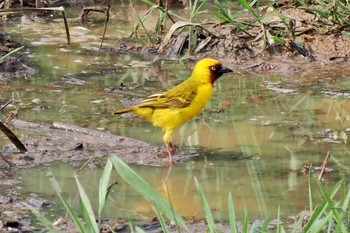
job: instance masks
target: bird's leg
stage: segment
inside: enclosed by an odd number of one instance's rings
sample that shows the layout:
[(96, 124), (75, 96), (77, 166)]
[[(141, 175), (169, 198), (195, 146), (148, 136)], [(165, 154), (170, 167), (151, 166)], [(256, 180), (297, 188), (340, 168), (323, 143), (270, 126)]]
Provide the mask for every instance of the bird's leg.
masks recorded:
[(164, 133), (163, 140), (166, 146), (169, 157), (169, 161), (171, 165), (172, 164), (174, 163), (173, 156), (175, 153), (175, 148), (171, 142), (171, 136), (172, 130), (168, 130), (164, 129), (166, 130), (163, 129)]
[(172, 143), (171, 142), (167, 142), (169, 143), (166, 143), (167, 150), (169, 157), (169, 161), (171, 164), (174, 163), (173, 156), (174, 155), (176, 150)]
[(170, 141), (167, 145), (167, 147), (169, 151), (172, 155), (174, 155), (177, 149), (176, 146), (174, 146)]

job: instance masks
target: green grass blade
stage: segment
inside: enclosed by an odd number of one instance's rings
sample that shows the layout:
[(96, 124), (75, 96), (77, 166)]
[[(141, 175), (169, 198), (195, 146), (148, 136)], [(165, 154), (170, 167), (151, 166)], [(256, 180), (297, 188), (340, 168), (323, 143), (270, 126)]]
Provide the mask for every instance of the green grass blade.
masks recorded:
[(86, 231), (86, 230), (83, 226), (83, 225), (76, 214), (74, 212), (70, 206), (68, 204), (63, 198), (60, 193), (61, 192), (57, 182), (55, 178), (52, 178), (50, 179), (53, 187), (56, 192), (57, 195), (61, 201), (66, 210), (69, 214), (71, 218), (80, 232), (85, 233)]
[[(317, 221), (312, 222), (311, 227), (307, 232), (305, 229), (305, 227), (302, 231), (302, 233), (309, 233), (318, 232), (322, 232), (323, 229), (326, 224), (329, 223), (330, 220), (332, 220), (332, 213), (331, 211), (327, 213), (324, 213), (324, 217), (316, 220)], [(332, 223), (331, 225), (333, 225)]]
[(217, 232), (217, 228), (214, 222), (214, 221), (209, 205), (207, 201), (204, 193), (196, 177), (194, 177), (195, 182), (196, 186), (201, 198), (201, 200), (203, 207), (204, 212), (208, 226), (210, 230), (210, 232)]
[(197, 2), (195, 6), (195, 7), (192, 12), (191, 17), (191, 19), (198, 15), (199, 12), (203, 6), (205, 4), (206, 0), (203, 0), (199, 6), (197, 7), (196, 8)]
[(300, 231), (301, 228), (302, 230), (302, 222), (307, 212), (305, 211), (303, 211), (300, 216), (298, 220), (294, 225), (292, 230), (291, 233), (296, 233)]
[[(337, 223), (337, 225), (335, 231), (336, 232), (338, 232), (340, 227), (342, 232), (347, 232), (347, 229), (345, 225), (344, 224), (343, 219), (344, 215), (343, 214), (339, 214), (337, 206), (334, 203), (331, 199), (333, 199), (332, 198), (323, 187), (320, 181), (317, 182), (317, 183), (321, 192), (328, 203), (333, 213), (333, 216)], [(341, 180), (336, 186), (338, 185), (340, 187), (342, 182)]]
[(257, 14), (249, 4), (246, 0), (237, 0), (249, 11), (257, 18), (258, 18), (258, 15)]
[(234, 208), (234, 204), (231, 192), (229, 192), (228, 197), (228, 209), (229, 217), (230, 229), (231, 233), (238, 233), (237, 224), (236, 225), (236, 220)]
[(180, 227), (186, 228), (185, 222), (183, 219), (159, 193), (144, 180), (136, 173), (124, 162), (119, 158), (115, 156), (111, 156), (110, 159), (115, 169), (124, 180), (133, 188), (138, 192), (150, 203), (162, 212), (166, 217), (170, 219), (176, 224)]
[(257, 225), (257, 223), (258, 222), (254, 221), (249, 232), (250, 233), (255, 233), (259, 232)]
[[(313, 212), (312, 213), (310, 209), (310, 218), (308, 222), (304, 227), (303, 232), (310, 232), (310, 228), (311, 229), (315, 227), (314, 224), (318, 224), (319, 221), (324, 214), (325, 214), (328, 204), (327, 200), (323, 200)], [(338, 182), (332, 189), (328, 194), (330, 198), (333, 198), (341, 186), (341, 182)]]
[(141, 228), (137, 226), (135, 226), (135, 229), (136, 233), (148, 233), (145, 231)]
[(281, 229), (280, 218), (280, 206), (278, 206), (277, 221), (277, 227), (276, 231), (277, 233), (281, 233)]
[(153, 6), (158, 5), (153, 2), (148, 0), (147, 0), (140, 0), (143, 2), (151, 6)]
[(97, 233), (95, 232), (88, 214), (87, 210), (82, 201), (80, 197), (79, 201), (81, 213), (83, 219), (84, 219), (86, 227), (86, 232), (89, 233)]
[(231, 233), (238, 233), (238, 227), (237, 229), (236, 219), (235, 208), (231, 192), (229, 192), (228, 197), (228, 214), (230, 223), (230, 227)]
[(242, 225), (242, 233), (248, 233), (248, 224), (249, 226), (248, 214), (246, 208), (244, 210), (244, 217)]
[(102, 212), (107, 198), (107, 190), (111, 172), (112, 170), (112, 164), (110, 160), (108, 159), (102, 174), (99, 181), (99, 202), (98, 215), (100, 219)]
[(280, 232), (282, 233), (286, 233), (286, 232), (283, 226), (281, 224)]
[(313, 187), (312, 170), (312, 166), (309, 166), (308, 182), (309, 198), (309, 207), (310, 215), (312, 215), (313, 211), (313, 198), (312, 200), (313, 194)]
[(4, 60), (6, 58), (12, 54), (24, 48), (24, 46), (20, 46), (22, 47), (19, 47), (13, 50), (1, 57), (0, 56), (0, 61)]
[(25, 206), (32, 211), (32, 212), (44, 226), (50, 233), (59, 233), (59, 231), (55, 228), (54, 228), (53, 224), (36, 209), (33, 207), (25, 203), (21, 203)]
[(156, 207), (156, 210), (157, 216), (162, 228), (163, 233), (169, 233), (169, 231), (166, 224), (164, 219), (162, 215)]
[(229, 13), (230, 12), (227, 12), (219, 0), (214, 0), (214, 3), (219, 10), (221, 14), (226, 21), (231, 24), (234, 24), (234, 21)]
[(99, 233), (99, 230), (96, 221), (95, 215), (94, 215), (92, 207), (88, 197), (76, 174), (74, 174), (74, 179), (75, 177), (76, 183), (78, 188), (82, 206), (84, 210), (85, 210), (87, 215), (85, 219), (87, 226), (90, 226), (95, 233)]
[(64, 206), (66, 210), (69, 214), (71, 218), (81, 233), (85, 233), (86, 231), (86, 230), (83, 226), (83, 225), (76, 214), (73, 211), (68, 204), (58, 192), (57, 194), (58, 196)]
[(264, 221), (261, 227), (260, 233), (261, 232), (267, 232), (268, 231), (268, 227), (270, 218), (269, 214), (268, 216), (266, 216)]

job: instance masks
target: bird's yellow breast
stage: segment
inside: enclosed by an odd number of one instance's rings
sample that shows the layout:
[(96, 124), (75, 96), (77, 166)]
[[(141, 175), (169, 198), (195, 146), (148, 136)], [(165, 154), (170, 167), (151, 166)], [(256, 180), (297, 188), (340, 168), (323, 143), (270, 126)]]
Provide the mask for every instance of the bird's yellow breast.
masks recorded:
[(176, 108), (156, 109), (153, 111), (152, 118), (153, 125), (160, 127), (165, 131), (173, 130), (174, 129), (192, 118), (196, 115), (203, 109), (205, 105), (209, 100), (211, 96), (213, 89), (213, 85), (209, 83), (207, 84), (202, 84), (197, 87), (197, 94), (188, 106), (183, 108)]

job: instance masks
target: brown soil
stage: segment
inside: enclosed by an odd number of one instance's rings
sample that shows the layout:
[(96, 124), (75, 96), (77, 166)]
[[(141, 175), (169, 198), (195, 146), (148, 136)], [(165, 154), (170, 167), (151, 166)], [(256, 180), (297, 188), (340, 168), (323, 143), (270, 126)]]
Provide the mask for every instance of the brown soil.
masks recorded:
[[(116, 155), (128, 163), (140, 164), (154, 166), (164, 166), (163, 159), (156, 156), (161, 153), (159, 147), (148, 143), (129, 138), (119, 136), (108, 133), (97, 131), (57, 122), (50, 124), (42, 124), (20, 121), (22, 120), (13, 120), (14, 127), (24, 130), (20, 137), (29, 151), (25, 153), (16, 153), (17, 149), (12, 145), (5, 146), (0, 151), (17, 167), (24, 167), (53, 162), (58, 160), (66, 162), (77, 160), (85, 160), (91, 158), (97, 158), (112, 155)], [(2, 166), (7, 165), (2, 161)]]

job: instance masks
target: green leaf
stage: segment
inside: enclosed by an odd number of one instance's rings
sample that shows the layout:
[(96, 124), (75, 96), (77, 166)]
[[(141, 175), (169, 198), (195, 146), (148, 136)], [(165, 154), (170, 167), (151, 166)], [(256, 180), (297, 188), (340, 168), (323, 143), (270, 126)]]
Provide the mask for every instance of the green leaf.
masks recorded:
[(238, 229), (237, 229), (235, 213), (234, 208), (234, 204), (231, 192), (229, 192), (228, 197), (228, 206), (229, 220), (231, 233), (238, 233)]
[(302, 227), (302, 221), (303, 221), (305, 216), (307, 212), (308, 211), (302, 211), (301, 215), (300, 215), (298, 220), (294, 225), (292, 230), (291, 233), (295, 233), (299, 231), (301, 228), (302, 230), (303, 225)]
[(257, 14), (252, 8), (246, 0), (237, 0), (248, 10), (257, 18), (258, 18), (258, 15)]
[(55, 228), (54, 228), (53, 224), (36, 209), (33, 207), (25, 203), (21, 203), (25, 206), (32, 211), (32, 212), (38, 219), (46, 228), (50, 233), (59, 233), (59, 231)]
[(270, 218), (269, 214), (268, 216), (266, 216), (264, 221), (261, 227), (261, 230), (259, 231), (264, 232), (268, 232), (268, 227)]
[(169, 233), (169, 231), (166, 224), (164, 219), (162, 215), (156, 207), (156, 210), (157, 216), (162, 228), (163, 233)]
[(70, 207), (66, 201), (63, 198), (60, 193), (61, 192), (57, 182), (56, 179), (52, 178), (50, 178), (51, 182), (53, 187), (56, 192), (57, 195), (61, 201), (64, 206), (66, 210), (69, 214), (71, 218), (80, 232), (85, 233), (86, 231), (86, 230), (81, 222), (78, 217)]
[[(344, 215), (339, 213), (337, 209), (338, 209), (336, 204), (331, 200), (332, 198), (327, 192), (322, 185), (320, 181), (317, 182), (317, 183), (324, 197), (328, 203), (332, 212), (333, 212), (333, 216), (337, 223), (337, 225), (335, 229), (335, 232), (339, 232), (339, 228), (341, 228), (341, 232), (347, 232), (347, 228), (344, 224), (343, 219)], [(340, 186), (342, 181), (341, 181), (337, 183), (339, 184), (339, 188)]]
[(244, 210), (244, 217), (242, 225), (242, 232), (244, 233), (248, 232), (249, 219), (248, 218), (248, 213), (245, 207)]
[(283, 42), (285, 41), (280, 38), (276, 36), (272, 36), (273, 40), (278, 43), (282, 45), (286, 44)]
[(161, 195), (152, 187), (136, 173), (124, 162), (119, 158), (115, 156), (111, 156), (110, 159), (115, 169), (124, 180), (133, 188), (139, 193), (150, 203), (160, 211), (168, 218), (170, 219), (176, 224), (180, 227), (186, 228), (185, 222), (183, 219)]
[(204, 193), (196, 177), (194, 177), (195, 183), (198, 191), (200, 195), (204, 212), (208, 226), (210, 230), (210, 232), (217, 232), (218, 230), (214, 222), (214, 221), (209, 205), (207, 201)]
[(198, 0), (195, 0), (194, 8), (192, 9), (190, 18), (192, 19), (193, 18), (198, 15), (198, 14), (200, 10), (203, 6), (205, 4), (206, 0), (202, 0), (202, 1), (198, 7), (197, 6)]
[(101, 176), (99, 182), (99, 202), (98, 215), (100, 219), (102, 212), (107, 198), (107, 190), (111, 172), (112, 170), (112, 164), (110, 160), (108, 159)]
[(312, 215), (313, 209), (313, 198), (312, 200), (313, 194), (313, 186), (312, 171), (313, 167), (311, 166), (309, 166), (308, 182), (309, 198), (309, 205), (310, 215)]
[[(322, 217), (326, 212), (326, 207), (327, 209), (328, 204), (327, 200), (323, 200), (317, 207), (316, 209), (311, 212), (311, 208), (310, 211), (310, 215), (311, 215), (307, 224), (304, 226), (303, 231), (304, 232), (310, 232), (311, 229), (317, 227), (319, 227), (319, 222)], [(341, 186), (341, 182), (338, 182), (332, 189), (329, 193), (329, 198), (333, 198)], [(312, 178), (309, 178), (309, 182), (310, 184), (312, 182), (311, 179)], [(309, 184), (309, 193), (311, 185)]]
[(91, 228), (91, 230), (95, 233), (99, 233), (99, 230), (97, 225), (96, 220), (91, 204), (87, 195), (76, 174), (74, 174), (74, 177), (76, 181), (79, 192), (80, 197), (83, 210), (85, 210), (87, 215), (86, 215), (84, 219), (85, 219), (87, 226)]
[(234, 24), (234, 21), (231, 16), (229, 12), (225, 10), (225, 9), (219, 0), (214, 0), (214, 2), (216, 6), (219, 10), (222, 15), (223, 19), (225, 19), (228, 23), (233, 24)]

